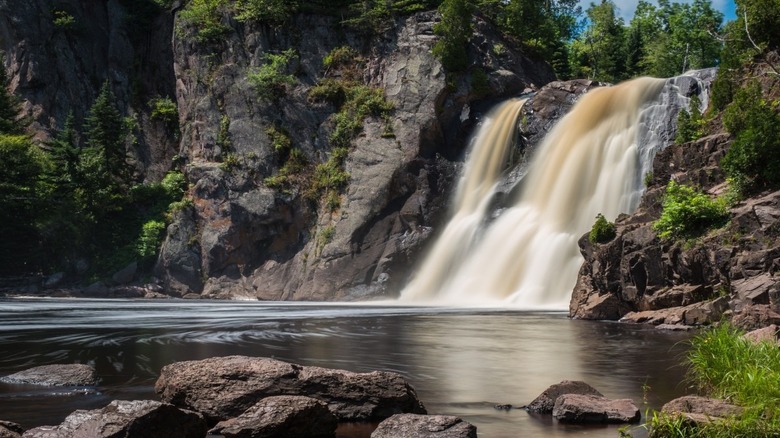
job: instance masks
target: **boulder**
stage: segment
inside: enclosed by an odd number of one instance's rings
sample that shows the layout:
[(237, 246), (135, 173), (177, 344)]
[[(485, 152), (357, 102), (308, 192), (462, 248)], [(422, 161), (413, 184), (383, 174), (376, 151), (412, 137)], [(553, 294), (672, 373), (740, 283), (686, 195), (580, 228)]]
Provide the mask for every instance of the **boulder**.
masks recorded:
[(199, 361), (177, 362), (164, 367), (154, 388), (162, 400), (180, 407), (203, 413), (211, 421), (220, 421), (239, 416), (262, 398), (280, 395), (304, 395), (324, 401), (332, 412), (341, 420), (353, 421), (380, 420), (398, 413), (427, 413), (413, 389), (399, 374), (379, 371), (362, 373), (297, 365), (272, 359), (241, 356), (211, 358)]
[(477, 430), (475, 426), (455, 416), (437, 415), (397, 414), (381, 422), (375, 431), (371, 434), (371, 438), (395, 438), (399, 437), (410, 438), (477, 438)]
[(272, 396), (261, 400), (238, 417), (219, 422), (209, 433), (223, 436), (227, 438), (289, 437), (334, 437), (338, 419), (330, 411), (325, 403), (319, 400), (303, 396)]
[(553, 417), (559, 421), (570, 423), (630, 423), (639, 421), (641, 416), (639, 410), (631, 399), (611, 400), (601, 396), (574, 394), (564, 394), (557, 398), (553, 411)]
[(113, 274), (112, 278), (113, 284), (126, 284), (131, 282), (135, 276), (138, 268), (138, 264), (135, 260), (120, 270)]
[(207, 428), (204, 419), (197, 413), (181, 410), (170, 404), (147, 400), (129, 401), (114, 400), (104, 408), (90, 411), (78, 410), (72, 413), (58, 426), (43, 426), (26, 431), (21, 437), (26, 438), (111, 438), (122, 437), (145, 438), (201, 438), (206, 436)]
[(526, 407), (526, 411), (537, 413), (548, 414), (552, 413), (558, 397), (565, 394), (575, 394), (586, 395), (603, 396), (599, 391), (582, 381), (573, 381), (565, 380), (549, 387)]
[(0, 420), (0, 438), (20, 438), (22, 433), (24, 432), (24, 428), (19, 424), (7, 421)]
[(56, 287), (61, 284), (65, 276), (65, 272), (57, 272), (50, 275), (44, 279), (42, 286), (45, 288), (52, 288)]
[(775, 343), (780, 343), (780, 341), (778, 338), (778, 332), (780, 332), (780, 327), (774, 323), (769, 326), (749, 332), (744, 335), (744, 338), (754, 343), (766, 342)]
[(669, 414), (695, 414), (713, 418), (714, 417), (723, 418), (738, 415), (742, 412), (742, 408), (722, 400), (692, 395), (677, 398), (665, 404), (662, 408), (662, 412)]
[(95, 369), (91, 366), (83, 364), (56, 364), (52, 365), (45, 365), (36, 367), (0, 378), (0, 382), (15, 384), (29, 384), (51, 386), (89, 386), (96, 385), (98, 381)]

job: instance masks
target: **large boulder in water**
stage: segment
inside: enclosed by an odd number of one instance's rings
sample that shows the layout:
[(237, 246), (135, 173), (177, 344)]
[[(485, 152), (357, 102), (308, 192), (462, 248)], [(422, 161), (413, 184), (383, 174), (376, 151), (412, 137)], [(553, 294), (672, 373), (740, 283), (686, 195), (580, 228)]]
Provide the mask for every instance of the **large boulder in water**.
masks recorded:
[(319, 400), (303, 396), (272, 396), (261, 400), (238, 417), (220, 422), (209, 433), (231, 438), (256, 437), (302, 437), (313, 438), (334, 436), (337, 424), (337, 420), (326, 404)]
[(55, 364), (39, 366), (0, 378), (0, 382), (15, 384), (29, 384), (51, 386), (91, 386), (97, 384), (98, 381), (94, 367), (84, 364)]
[(72, 413), (58, 426), (43, 426), (29, 430), (22, 435), (23, 438), (111, 438), (122, 437), (145, 438), (201, 438), (206, 436), (207, 430), (206, 424), (202, 416), (196, 413), (179, 409), (170, 404), (147, 400), (136, 401), (114, 401), (102, 409), (86, 411), (78, 410)]
[(639, 421), (641, 415), (639, 410), (632, 400), (628, 399), (611, 400), (601, 396), (574, 394), (564, 394), (557, 398), (553, 410), (553, 417), (559, 421), (571, 423), (629, 423)]
[(163, 400), (184, 408), (202, 412), (210, 421), (220, 421), (238, 416), (263, 398), (280, 395), (304, 395), (324, 401), (332, 412), (341, 420), (357, 421), (368, 420), (381, 420), (398, 413), (427, 413), (415, 391), (399, 374), (379, 371), (364, 373), (297, 365), (272, 359), (241, 356), (230, 356), (174, 363), (164, 367), (154, 388)]
[(395, 438), (399, 437), (410, 438), (477, 438), (477, 432), (476, 427), (458, 417), (453, 416), (437, 415), (397, 414), (381, 422), (375, 431), (371, 434), (371, 438)]
[(558, 397), (565, 394), (576, 394), (602, 396), (600, 392), (588, 384), (582, 381), (573, 381), (565, 380), (557, 384), (552, 385), (525, 407), (527, 411), (535, 413), (548, 414), (552, 413), (555, 404)]

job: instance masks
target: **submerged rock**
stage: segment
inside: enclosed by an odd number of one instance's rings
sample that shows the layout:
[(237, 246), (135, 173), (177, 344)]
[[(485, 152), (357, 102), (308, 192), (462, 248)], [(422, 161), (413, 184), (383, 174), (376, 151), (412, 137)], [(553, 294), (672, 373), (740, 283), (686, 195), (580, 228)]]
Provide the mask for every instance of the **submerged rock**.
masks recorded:
[(561, 382), (553, 385), (548, 388), (528, 405), (526, 407), (527, 411), (535, 413), (548, 414), (552, 413), (557, 400), (561, 395), (568, 394), (575, 394), (586, 395), (603, 396), (600, 392), (588, 384), (582, 381), (573, 381), (565, 380)]
[(26, 431), (21, 437), (26, 438), (113, 438), (122, 437), (145, 438), (202, 438), (207, 434), (207, 428), (204, 419), (197, 413), (181, 410), (170, 404), (147, 400), (131, 401), (121, 401), (115, 400), (102, 409), (86, 411), (80, 410), (73, 412), (58, 426), (43, 426)]
[(335, 436), (337, 420), (324, 402), (309, 397), (299, 396), (272, 396), (261, 400), (238, 417), (222, 421), (215, 426), (209, 433), (221, 435), (227, 438), (262, 437), (301, 437), (314, 438)]
[(559, 421), (571, 423), (630, 423), (639, 421), (641, 415), (639, 410), (632, 400), (628, 399), (611, 400), (601, 396), (574, 394), (564, 394), (557, 398), (553, 410), (553, 417)]
[(379, 371), (364, 373), (297, 365), (267, 358), (258, 358), (242, 356), (230, 356), (174, 363), (164, 367), (154, 388), (163, 400), (180, 407), (203, 413), (211, 421), (220, 421), (239, 416), (262, 398), (280, 395), (303, 395), (324, 401), (332, 412), (341, 420), (358, 421), (384, 419), (398, 413), (427, 413), (415, 391), (399, 374)]
[(0, 382), (15, 384), (29, 384), (51, 386), (91, 386), (97, 384), (98, 381), (95, 369), (91, 366), (84, 364), (56, 364), (35, 367), (27, 370), (16, 373), (0, 378)]
[(453, 416), (437, 415), (397, 414), (381, 422), (375, 431), (371, 434), (371, 438), (396, 438), (400, 437), (409, 438), (477, 438), (477, 432), (476, 427), (458, 417)]

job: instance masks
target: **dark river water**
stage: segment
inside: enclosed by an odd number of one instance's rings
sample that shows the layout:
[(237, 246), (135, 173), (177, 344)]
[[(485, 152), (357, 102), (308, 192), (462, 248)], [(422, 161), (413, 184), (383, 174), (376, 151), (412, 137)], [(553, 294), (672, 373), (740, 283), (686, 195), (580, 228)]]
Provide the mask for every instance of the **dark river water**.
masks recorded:
[[(525, 405), (550, 385), (565, 379), (586, 381), (611, 398), (633, 398), (641, 409), (655, 408), (686, 391), (681, 381), (685, 370), (678, 366), (686, 348), (687, 334), (664, 332), (647, 327), (570, 320), (562, 313), (535, 313), (505, 310), (401, 307), (390, 304), (357, 305), (248, 302), (39, 299), (0, 299), (0, 377), (37, 365), (80, 362), (96, 366), (101, 382), (97, 388), (69, 389), (0, 384), (0, 419), (14, 421), (27, 427), (59, 423), (72, 410), (100, 408), (114, 399), (158, 399), (152, 389), (161, 368), (171, 362), (237, 354), (270, 357), (302, 364), (360, 371), (383, 370), (399, 372), (411, 383), (430, 413), (457, 415), (477, 426), (480, 437), (529, 437), (618, 436), (618, 427), (580, 427), (557, 424), (548, 417), (532, 416), (521, 409), (497, 410), (495, 404)], [(343, 433), (359, 437), (362, 431), (358, 428)]]

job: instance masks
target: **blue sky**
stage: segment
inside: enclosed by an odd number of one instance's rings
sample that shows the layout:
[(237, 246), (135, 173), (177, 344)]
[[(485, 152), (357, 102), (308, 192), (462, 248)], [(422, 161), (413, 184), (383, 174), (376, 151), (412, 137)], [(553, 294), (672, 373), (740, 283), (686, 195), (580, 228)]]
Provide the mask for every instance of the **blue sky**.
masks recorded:
[[(735, 19), (735, 7), (734, 0), (711, 0), (714, 9), (721, 11), (724, 15), (724, 22)], [(619, 9), (620, 14), (626, 22), (627, 24), (633, 16), (637, 4), (639, 0), (613, 0)], [(592, 2), (598, 4), (601, 0), (579, 0), (584, 12)], [(672, 0), (672, 2), (685, 3), (691, 3), (693, 0)], [(649, 0), (653, 3), (657, 4), (655, 1)]]

